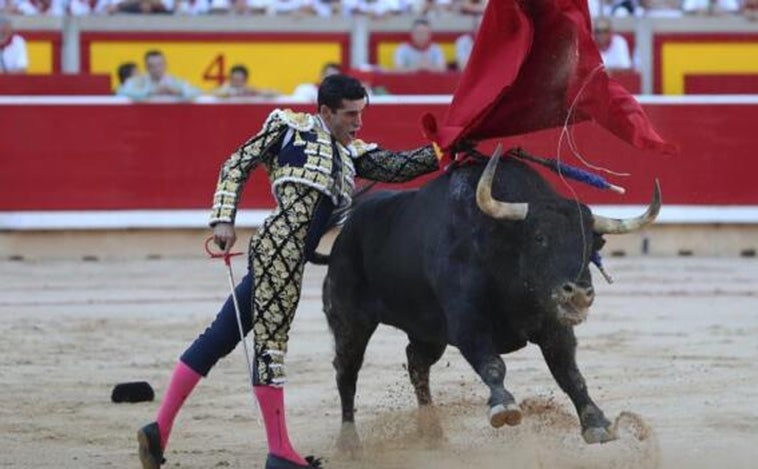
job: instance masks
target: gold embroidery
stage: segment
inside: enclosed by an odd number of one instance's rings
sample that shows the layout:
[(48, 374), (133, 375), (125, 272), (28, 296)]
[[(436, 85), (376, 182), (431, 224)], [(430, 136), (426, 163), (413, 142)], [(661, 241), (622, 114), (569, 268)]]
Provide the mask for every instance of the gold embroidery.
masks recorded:
[(275, 212), (266, 219), (263, 226), (251, 241), (250, 250), (250, 261), (255, 279), (253, 297), (255, 312), (253, 327), (255, 332), (256, 370), (260, 384), (282, 384), (285, 378), (284, 357), (287, 347), (289, 330), (299, 301), (305, 260), (305, 243), (320, 192), (301, 184), (286, 183), (276, 188), (276, 194), (279, 204)]
[(276, 114), (276, 117), (282, 121), (288, 126), (299, 131), (313, 131), (315, 124), (315, 117), (309, 114), (300, 112), (295, 112), (290, 109), (277, 109), (271, 113), (272, 115)]

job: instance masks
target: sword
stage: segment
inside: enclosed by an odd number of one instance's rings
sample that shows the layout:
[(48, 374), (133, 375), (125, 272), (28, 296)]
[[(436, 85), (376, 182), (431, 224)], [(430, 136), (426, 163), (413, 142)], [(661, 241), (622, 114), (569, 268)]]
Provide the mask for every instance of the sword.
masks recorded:
[(227, 278), (229, 283), (231, 296), (233, 301), (240, 338), (245, 356), (250, 383), (253, 383), (252, 365), (242, 322), (240, 309), (235, 291), (235, 283), (231, 262), (231, 258), (243, 254), (242, 252), (232, 252), (228, 253), (220, 252), (213, 252), (210, 245), (213, 240), (212, 236), (205, 241), (205, 249), (211, 259), (223, 259), (227, 269)]

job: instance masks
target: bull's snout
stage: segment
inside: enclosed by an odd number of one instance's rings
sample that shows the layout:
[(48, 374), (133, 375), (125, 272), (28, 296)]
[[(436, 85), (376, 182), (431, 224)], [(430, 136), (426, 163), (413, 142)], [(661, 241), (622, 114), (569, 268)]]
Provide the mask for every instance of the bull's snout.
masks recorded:
[(590, 285), (572, 282), (566, 282), (557, 289), (553, 296), (557, 304), (557, 312), (558, 320), (562, 323), (573, 326), (583, 322), (587, 317), (589, 308), (592, 304), (594, 300), (594, 288)]
[(594, 300), (594, 290), (592, 286), (582, 286), (572, 282), (567, 282), (563, 284), (562, 289), (568, 300), (578, 308), (587, 308), (591, 306)]

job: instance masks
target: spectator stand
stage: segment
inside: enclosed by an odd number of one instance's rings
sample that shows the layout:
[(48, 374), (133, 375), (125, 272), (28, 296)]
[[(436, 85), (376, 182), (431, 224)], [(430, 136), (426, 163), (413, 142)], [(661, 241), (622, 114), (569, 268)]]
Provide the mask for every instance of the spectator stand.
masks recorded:
[(94, 32), (82, 32), (81, 39), (82, 71), (92, 73), (111, 73), (116, 83), (116, 71), (119, 64), (126, 61), (141, 62), (142, 54), (151, 49), (157, 49), (165, 54), (171, 74), (186, 80), (192, 85), (207, 92), (223, 84), (228, 78), (230, 68), (236, 64), (245, 65), (250, 71), (250, 83), (256, 87), (275, 90), (284, 94), (290, 94), (297, 84), (314, 80), (323, 64), (327, 62), (347, 63), (349, 59), (349, 37), (346, 33), (330, 32), (243, 32), (235, 33), (213, 32)]
[[(213, 88), (233, 63), (239, 62), (247, 65), (251, 73), (251, 85), (290, 94), (293, 84), (316, 80), (323, 62), (332, 61), (362, 69), (367, 64), (388, 66), (395, 46), (406, 39), (411, 17), (402, 16), (373, 21), (366, 18), (309, 18), (265, 17), (265, 22), (253, 16), (183, 16), (151, 15), (137, 19), (134, 15), (117, 15), (109, 17), (79, 17), (66, 19), (45, 17), (14, 17), (14, 27), (30, 40), (31, 73), (114, 73), (119, 61), (139, 61), (148, 46), (177, 48), (165, 50), (172, 73), (187, 79), (205, 90)], [(638, 59), (639, 89), (642, 93), (683, 94), (687, 75), (729, 75), (750, 76), (758, 74), (758, 33), (755, 23), (739, 17), (641, 18), (613, 18), (614, 29), (628, 40)], [(445, 16), (432, 20), (436, 39), (446, 49), (449, 61), (453, 61), (452, 48), (454, 38), (470, 29), (470, 17)], [(187, 56), (194, 46), (202, 49), (202, 59)], [(319, 41), (316, 53), (307, 49), (308, 41)], [(282, 77), (291, 79), (292, 83), (282, 83)], [(625, 86), (633, 90), (638, 87), (632, 83)], [(35, 52), (35, 42), (40, 42), (39, 51)], [(266, 55), (265, 48), (276, 51)]]

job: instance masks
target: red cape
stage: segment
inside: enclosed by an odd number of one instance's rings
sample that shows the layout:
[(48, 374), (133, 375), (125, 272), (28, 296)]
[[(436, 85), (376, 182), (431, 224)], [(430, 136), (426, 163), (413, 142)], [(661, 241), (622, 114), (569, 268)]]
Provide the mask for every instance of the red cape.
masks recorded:
[(423, 116), (423, 124), (427, 136), (445, 151), (463, 139), (475, 141), (522, 134), (548, 128), (563, 126), (573, 104), (573, 110), (569, 124), (591, 119), (636, 148), (657, 150), (666, 153), (675, 153), (675, 146), (667, 143), (657, 134), (638, 102), (623, 88), (607, 75), (591, 32), (591, 26), (586, 0), (489, 0), (467, 67), (464, 71), (442, 124), (438, 126), (432, 115)]

